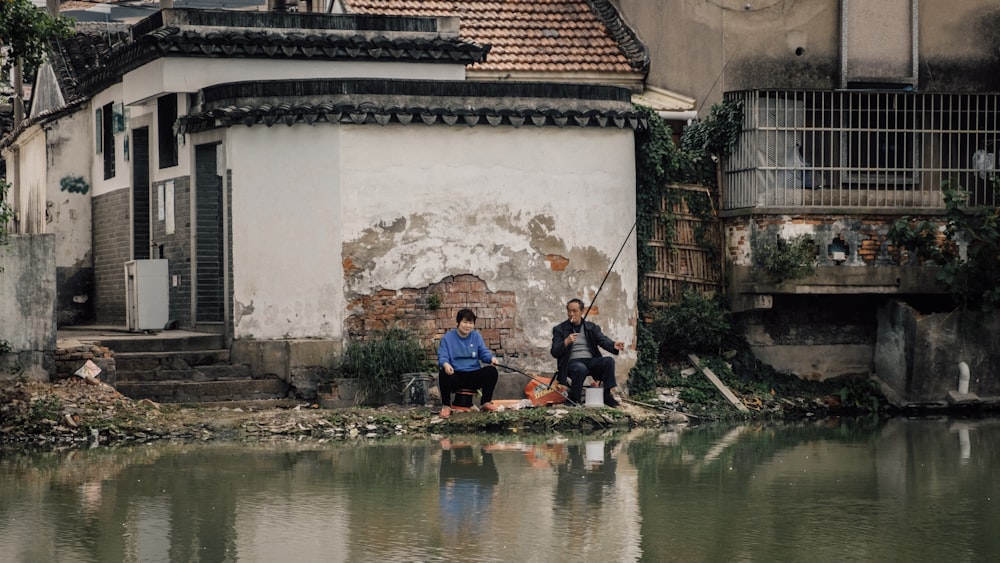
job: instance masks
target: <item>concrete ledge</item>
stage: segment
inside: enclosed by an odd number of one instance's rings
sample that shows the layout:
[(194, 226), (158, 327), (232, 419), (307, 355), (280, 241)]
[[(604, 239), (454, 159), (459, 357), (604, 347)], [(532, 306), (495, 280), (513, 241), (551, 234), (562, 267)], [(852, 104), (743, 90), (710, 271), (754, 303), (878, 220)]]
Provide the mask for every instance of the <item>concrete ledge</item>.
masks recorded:
[(949, 404), (956, 405), (979, 403), (981, 399), (974, 393), (960, 393), (954, 390), (948, 391), (947, 399)]
[(248, 364), (254, 375), (271, 374), (276, 375), (290, 384), (294, 374), (306, 372), (324, 371), (334, 371), (344, 348), (342, 340), (296, 339), (294, 340), (233, 340), (230, 354), (231, 362), (235, 364)]

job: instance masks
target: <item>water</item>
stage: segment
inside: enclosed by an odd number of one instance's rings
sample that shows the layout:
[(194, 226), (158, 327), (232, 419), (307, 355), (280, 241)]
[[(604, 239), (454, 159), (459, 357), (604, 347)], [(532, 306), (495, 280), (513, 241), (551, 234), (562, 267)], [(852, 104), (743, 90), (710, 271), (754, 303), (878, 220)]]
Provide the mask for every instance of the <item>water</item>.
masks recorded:
[(0, 460), (0, 560), (13, 562), (528, 561), (994, 561), (1000, 558), (1000, 420), (940, 419), (876, 421), (860, 420), (648, 431), (574, 439), (470, 437), (391, 444), (290, 443), (177, 445), (165, 444), (30, 455), (6, 451)]

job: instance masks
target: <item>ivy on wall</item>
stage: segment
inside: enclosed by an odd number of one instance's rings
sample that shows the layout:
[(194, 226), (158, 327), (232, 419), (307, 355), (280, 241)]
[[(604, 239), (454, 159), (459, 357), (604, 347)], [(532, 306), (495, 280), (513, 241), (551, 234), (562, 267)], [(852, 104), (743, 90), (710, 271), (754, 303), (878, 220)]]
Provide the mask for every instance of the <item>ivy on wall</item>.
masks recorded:
[[(714, 214), (714, 205), (710, 194), (668, 189), (671, 184), (698, 184), (710, 187), (713, 193), (717, 190), (717, 164), (721, 158), (731, 153), (736, 144), (741, 129), (743, 112), (742, 103), (737, 101), (727, 101), (713, 107), (706, 118), (688, 125), (682, 134), (679, 147), (674, 143), (670, 129), (656, 113), (648, 108), (636, 106), (649, 124), (647, 128), (636, 131), (637, 218), (638, 272), (640, 281), (655, 268), (655, 256), (649, 244), (653, 234), (655, 221), (662, 221), (667, 233), (668, 245), (675, 239), (674, 222), (670, 215), (662, 216), (660, 212), (663, 199), (667, 199), (669, 210), (684, 197), (690, 213), (709, 220)], [(637, 328), (637, 342), (638, 360), (630, 375), (630, 388), (633, 393), (640, 394), (653, 391), (659, 378), (659, 358), (663, 343), (659, 342), (649, 323), (641, 322)], [(639, 293), (639, 314), (641, 319), (652, 320), (656, 315), (640, 286)], [(699, 240), (706, 240), (703, 230), (708, 221), (703, 221), (696, 235)], [(711, 247), (712, 256), (717, 257), (718, 249)]]

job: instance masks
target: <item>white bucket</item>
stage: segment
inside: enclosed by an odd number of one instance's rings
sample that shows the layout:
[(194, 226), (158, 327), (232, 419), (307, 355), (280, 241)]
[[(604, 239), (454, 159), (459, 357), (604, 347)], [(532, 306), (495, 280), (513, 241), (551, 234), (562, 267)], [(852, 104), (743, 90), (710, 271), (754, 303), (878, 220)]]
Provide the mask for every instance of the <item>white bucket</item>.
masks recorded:
[(585, 444), (585, 458), (587, 463), (592, 465), (599, 464), (603, 464), (604, 460), (604, 441), (587, 441)]
[(603, 397), (603, 387), (587, 387), (585, 390), (585, 407), (605, 407)]

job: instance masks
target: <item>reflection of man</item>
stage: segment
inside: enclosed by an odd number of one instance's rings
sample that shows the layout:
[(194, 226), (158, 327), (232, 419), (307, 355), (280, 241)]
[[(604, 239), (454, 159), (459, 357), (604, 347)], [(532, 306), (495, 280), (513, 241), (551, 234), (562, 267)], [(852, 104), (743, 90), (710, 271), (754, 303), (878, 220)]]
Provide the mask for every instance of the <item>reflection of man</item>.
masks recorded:
[(480, 450), (480, 456), (477, 460), (477, 449), (468, 444), (452, 444), (449, 439), (441, 441), (442, 449), (440, 471), (440, 491), (439, 498), (443, 530), (451, 546), (461, 545), (467, 542), (475, 542), (475, 537), (469, 536), (482, 531), (491, 506), (495, 487), (499, 481), (498, 473), (491, 453), (484, 448)]
[(604, 389), (604, 405), (616, 408), (619, 404), (611, 392), (617, 387), (614, 362), (613, 358), (602, 356), (599, 347), (615, 355), (624, 349), (624, 343), (613, 341), (603, 334), (599, 326), (589, 321), (583, 321), (583, 302), (579, 299), (573, 299), (567, 303), (567, 320), (554, 327), (552, 344), (550, 354), (557, 359), (558, 377), (560, 383), (566, 384), (567, 377), (571, 380), (569, 399), (575, 403), (580, 403), (584, 381), (588, 374), (596, 380), (602, 382)]
[(566, 461), (556, 466), (557, 480), (554, 504), (557, 525), (568, 532), (575, 541), (581, 541), (588, 545), (605, 545), (609, 540), (609, 534), (613, 534), (612, 521), (614, 513), (607, 504), (609, 498), (613, 497), (616, 477), (616, 462), (612, 455), (614, 442), (601, 444), (599, 451), (604, 460), (600, 461), (586, 454), (585, 446), (579, 443), (568, 444)]

